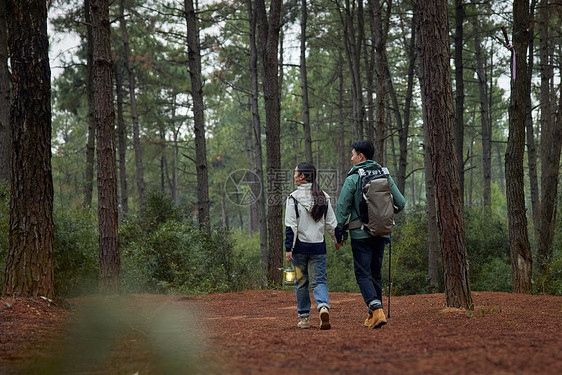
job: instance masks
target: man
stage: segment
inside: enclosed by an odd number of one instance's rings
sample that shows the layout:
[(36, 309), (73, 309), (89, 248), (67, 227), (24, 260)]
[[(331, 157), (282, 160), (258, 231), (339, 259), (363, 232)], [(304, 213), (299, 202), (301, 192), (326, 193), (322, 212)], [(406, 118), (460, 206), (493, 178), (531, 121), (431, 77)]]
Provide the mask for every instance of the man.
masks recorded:
[[(354, 269), (356, 280), (368, 309), (368, 316), (364, 324), (371, 328), (380, 328), (387, 322), (382, 306), (382, 275), (381, 271), (385, 244), (388, 240), (388, 236), (373, 236), (359, 226), (353, 225), (354, 229), (350, 229), (351, 244), (354, 262)], [(383, 168), (372, 159), (374, 154), (374, 145), (368, 141), (359, 141), (352, 144), (352, 160), (354, 166), (348, 173), (337, 203), (336, 216), (339, 231), (343, 233), (345, 224), (360, 221), (360, 203), (362, 198), (361, 185), (361, 179), (358, 173), (358, 169), (371, 170), (379, 170)], [(403, 209), (406, 203), (405, 199), (396, 186), (393, 180), (389, 175), (389, 181), (395, 207), (399, 210)]]

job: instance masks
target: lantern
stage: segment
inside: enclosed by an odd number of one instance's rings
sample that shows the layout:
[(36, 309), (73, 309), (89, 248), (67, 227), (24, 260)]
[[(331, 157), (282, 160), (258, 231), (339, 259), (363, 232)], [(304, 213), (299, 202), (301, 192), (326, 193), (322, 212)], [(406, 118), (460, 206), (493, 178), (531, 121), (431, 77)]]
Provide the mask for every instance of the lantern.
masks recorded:
[(284, 285), (291, 286), (295, 285), (296, 283), (296, 273), (295, 269), (291, 266), (287, 267), (289, 268), (284, 269), (283, 273)]

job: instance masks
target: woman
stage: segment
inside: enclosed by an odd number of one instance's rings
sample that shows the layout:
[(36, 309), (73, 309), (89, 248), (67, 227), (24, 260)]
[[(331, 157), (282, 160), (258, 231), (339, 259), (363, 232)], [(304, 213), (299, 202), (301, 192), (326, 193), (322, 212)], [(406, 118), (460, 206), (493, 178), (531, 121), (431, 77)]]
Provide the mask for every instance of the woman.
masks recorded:
[(299, 318), (298, 327), (303, 329), (310, 328), (309, 320), (311, 304), (309, 292), (309, 280), (313, 291), (313, 295), (316, 302), (320, 317), (320, 329), (330, 329), (328, 292), (326, 284), (326, 245), (324, 237), (324, 230), (325, 224), (333, 241), (337, 245), (336, 235), (337, 221), (328, 195), (324, 193), (316, 182), (316, 168), (311, 163), (301, 163), (295, 168), (294, 181), (297, 189), (287, 197), (285, 214), (286, 236), (285, 244), (286, 250), (286, 260), (292, 263), (296, 271), (297, 278), (295, 287)]

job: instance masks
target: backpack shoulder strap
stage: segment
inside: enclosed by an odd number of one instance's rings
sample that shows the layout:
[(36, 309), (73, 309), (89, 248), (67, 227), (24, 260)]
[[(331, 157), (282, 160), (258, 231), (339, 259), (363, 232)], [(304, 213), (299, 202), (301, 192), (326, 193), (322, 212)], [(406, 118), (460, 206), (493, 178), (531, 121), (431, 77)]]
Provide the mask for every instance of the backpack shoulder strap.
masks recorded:
[(297, 220), (299, 217), (298, 206), (298, 202), (295, 197), (294, 197), (291, 195), (288, 196), (293, 199), (294, 203), (294, 206)]

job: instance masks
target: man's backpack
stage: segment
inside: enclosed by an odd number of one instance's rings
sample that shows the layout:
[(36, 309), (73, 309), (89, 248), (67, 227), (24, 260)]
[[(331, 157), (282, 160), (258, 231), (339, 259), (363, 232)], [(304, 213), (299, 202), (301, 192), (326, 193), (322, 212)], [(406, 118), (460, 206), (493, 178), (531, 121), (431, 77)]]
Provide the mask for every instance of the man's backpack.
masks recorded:
[(349, 229), (362, 229), (374, 236), (381, 236), (390, 234), (394, 226), (394, 214), (397, 211), (393, 201), (393, 197), (391, 193), (388, 168), (367, 170), (361, 168), (356, 170), (360, 177), (362, 198), (360, 204), (359, 220), (355, 220), (349, 223)]

